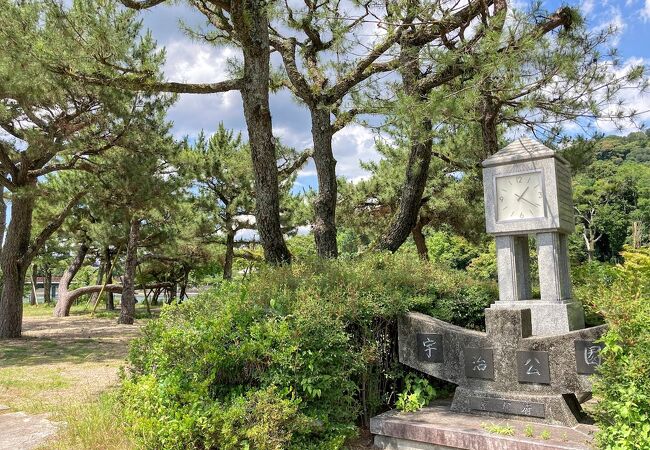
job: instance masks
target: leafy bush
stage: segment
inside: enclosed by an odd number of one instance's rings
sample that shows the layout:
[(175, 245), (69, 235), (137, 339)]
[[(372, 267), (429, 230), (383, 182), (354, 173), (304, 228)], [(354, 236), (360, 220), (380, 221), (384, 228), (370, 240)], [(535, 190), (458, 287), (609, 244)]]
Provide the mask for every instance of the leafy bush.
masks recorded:
[(405, 378), (404, 382), (405, 386), (403, 391), (397, 395), (396, 408), (401, 411), (406, 412), (413, 412), (422, 408), (435, 398), (437, 393), (434, 387), (430, 385), (429, 381), (426, 379), (410, 373)]
[(486, 250), (471, 260), (467, 267), (467, 271), (473, 276), (485, 280), (497, 280), (497, 272), (496, 245), (494, 241), (491, 241)]
[(461, 236), (447, 232), (441, 231), (436, 231), (427, 236), (426, 243), (429, 250), (429, 256), (433, 262), (446, 265), (448, 267), (456, 269), (464, 269), (469, 265), (470, 261), (481, 254), (479, 249), (473, 244)]
[(622, 253), (626, 263), (616, 269), (616, 278), (609, 288), (600, 290), (594, 300), (594, 306), (604, 316), (609, 327), (603, 339), (605, 347), (602, 353), (602, 362), (594, 387), (594, 393), (600, 400), (597, 406), (597, 418), (600, 428), (597, 438), (598, 445), (605, 449), (650, 449), (650, 329), (648, 325), (650, 321), (650, 248), (641, 250), (630, 250)]
[(596, 326), (604, 323), (604, 320), (599, 310), (600, 305), (596, 305), (593, 301), (594, 292), (606, 292), (610, 290), (612, 286), (618, 278), (618, 272), (615, 265), (608, 263), (604, 263), (597, 261), (591, 261), (583, 264), (572, 266), (573, 295), (583, 303), (585, 311), (585, 321), (587, 326)]
[(496, 293), (494, 284), (473, 281), (461, 272), (438, 269), (411, 257), (377, 254), (362, 258), (333, 261), (315, 260), (278, 268), (262, 267), (248, 282), (224, 283), (217, 289), (181, 304), (165, 307), (159, 320), (150, 322), (132, 346), (122, 390), (127, 419), (138, 441), (146, 448), (300, 448), (341, 448), (346, 439), (354, 435), (359, 420), (366, 423), (370, 417), (395, 402), (404, 375), (397, 362), (396, 321), (398, 316), (411, 309), (423, 311), (436, 310), (458, 320), (459, 325), (477, 325), (477, 318), (459, 311), (466, 309), (466, 296), (474, 296), (469, 302), (477, 305)]

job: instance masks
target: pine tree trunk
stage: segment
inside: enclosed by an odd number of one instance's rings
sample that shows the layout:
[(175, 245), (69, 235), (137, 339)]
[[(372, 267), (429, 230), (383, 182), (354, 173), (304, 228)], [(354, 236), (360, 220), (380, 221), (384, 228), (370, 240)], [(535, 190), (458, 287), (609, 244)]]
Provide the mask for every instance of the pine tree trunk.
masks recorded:
[(330, 118), (330, 113), (328, 109), (315, 107), (311, 109), (313, 149), (313, 157), (316, 167), (318, 183), (318, 194), (314, 202), (314, 219), (313, 230), (316, 248), (319, 256), (325, 258), (334, 258), (338, 256), (337, 240), (336, 217), (337, 189), (336, 170), (336, 161), (333, 155), (332, 146), (333, 131)]
[(587, 248), (588, 262), (592, 262), (594, 260), (595, 248), (595, 242), (592, 240), (590, 240), (587, 245)]
[(169, 290), (169, 295), (168, 302), (166, 303), (171, 304), (177, 297), (177, 291), (178, 287), (176, 282), (173, 282), (171, 287)]
[(135, 278), (137, 262), (137, 253), (140, 229), (140, 219), (131, 219), (131, 221), (127, 246), (125, 264), (125, 271), (123, 281), (123, 289), (121, 299), (120, 315), (118, 319), (118, 323), (125, 324), (133, 324), (135, 317), (135, 307), (136, 303), (135, 292)]
[(179, 302), (182, 302), (186, 297), (187, 299), (187, 287), (189, 280), (189, 269), (188, 269), (184, 267), (183, 270), (183, 274), (180, 286), (180, 289)]
[[(430, 137), (432, 126), (430, 119), (422, 119), (412, 131), (410, 138), (411, 144), (406, 170), (405, 182), (402, 187), (398, 210), (388, 229), (380, 239), (376, 249), (381, 250), (397, 251), (411, 233), (416, 224), (424, 191), (428, 178), (429, 167), (432, 155), (432, 141)], [(419, 92), (416, 86), (417, 82), (422, 76), (419, 66), (419, 53), (422, 47), (405, 42), (400, 55), (401, 64), (400, 68), (405, 92), (421, 101), (426, 100), (426, 93)]]
[(234, 245), (235, 235), (236, 231), (229, 229), (226, 236), (226, 251), (223, 272), (223, 280), (232, 280), (232, 272), (234, 256)]
[(495, 105), (492, 104), (491, 100), (485, 98), (481, 120), (481, 129), (484, 153), (483, 157), (486, 158), (494, 154), (499, 150), (497, 125), (498, 117), (498, 113)]
[(159, 296), (162, 290), (161, 288), (156, 288), (153, 293), (151, 303), (152, 306), (157, 306), (158, 304), (158, 302)]
[(82, 266), (89, 248), (86, 243), (81, 243), (74, 258), (64, 273), (59, 283), (58, 294), (58, 298), (53, 315), (56, 317), (65, 317), (69, 316), (71, 307), (73, 302), (69, 289), (71, 283), (77, 273)]
[[(427, 183), (429, 167), (431, 159), (432, 143), (429, 138), (422, 142), (418, 141), (412, 143), (409, 158), (407, 165), (406, 179), (401, 191), (401, 197), (397, 213), (387, 231), (382, 237), (377, 247), (378, 250), (387, 250), (394, 252), (398, 250), (411, 233), (416, 224), (421, 205), (423, 193)], [(431, 121), (425, 120), (421, 125), (423, 129), (431, 130)]]
[(412, 231), (412, 236), (418, 252), (418, 254), (421, 260), (425, 261), (429, 261), (428, 249), (426, 243), (425, 237), (422, 230), (430, 221), (421, 217), (418, 221)]
[(31, 234), (34, 199), (30, 194), (23, 195), (17, 194), (12, 198), (11, 219), (7, 230), (0, 262), (0, 267), (3, 279), (2, 290), (0, 297), (0, 338), (15, 338), (21, 336), (23, 308), (23, 293), (26, 274), (30, 261), (23, 261), (29, 247)]
[(33, 306), (37, 305), (37, 296), (36, 289), (37, 283), (38, 265), (34, 263), (33, 265), (32, 263), (31, 284), (30, 301), (30, 305)]
[(244, 62), (243, 74), (244, 84), (241, 92), (250, 145), (255, 182), (256, 202), (256, 216), (257, 226), (266, 261), (275, 264), (290, 263), (291, 257), (281, 230), (277, 162), (269, 103), (269, 65), (270, 61), (267, 8), (267, 2), (262, 0), (243, 0), (231, 3), (231, 15), (238, 39), (242, 47)]
[(638, 221), (634, 221), (632, 227), (632, 248), (637, 249), (641, 248), (642, 242), (642, 234), (643, 236), (642, 227), (642, 223)]
[(45, 270), (44, 277), (44, 303), (46, 304), (50, 304), (52, 299), (51, 298), (52, 277), (52, 273), (50, 269), (49, 268)]
[[(107, 284), (113, 284), (113, 261), (112, 259), (114, 255), (111, 252), (108, 246), (105, 249), (106, 272)], [(106, 310), (112, 311), (115, 310), (114, 297), (114, 293), (110, 292), (106, 292)]]
[(1, 252), (4, 241), (5, 234), (7, 223), (6, 225), (7, 213), (7, 205), (4, 199), (4, 186), (0, 185), (0, 255), (1, 257)]
[[(98, 271), (96, 282), (97, 285), (102, 284), (106, 264), (105, 261), (101, 261), (100, 264)], [(99, 292), (96, 292), (91, 295), (90, 299), (90, 303), (94, 304), (98, 302)], [(100, 258), (101, 260), (101, 256), (100, 254)]]

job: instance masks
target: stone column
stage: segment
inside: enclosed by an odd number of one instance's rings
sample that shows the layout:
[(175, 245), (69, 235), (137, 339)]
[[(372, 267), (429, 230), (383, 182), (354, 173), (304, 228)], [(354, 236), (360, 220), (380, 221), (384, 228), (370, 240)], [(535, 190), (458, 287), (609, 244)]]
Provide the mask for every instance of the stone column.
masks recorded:
[(509, 236), (496, 236), (497, 260), (499, 287), (499, 300), (505, 302), (509, 302), (531, 299), (530, 266), (528, 240), (528, 235), (520, 236)]
[(567, 235), (563, 233), (553, 232), (546, 232), (536, 234), (538, 258), (541, 300), (551, 302), (562, 302), (560, 301), (571, 299), (572, 295), (571, 290), (569, 261), (568, 256)]

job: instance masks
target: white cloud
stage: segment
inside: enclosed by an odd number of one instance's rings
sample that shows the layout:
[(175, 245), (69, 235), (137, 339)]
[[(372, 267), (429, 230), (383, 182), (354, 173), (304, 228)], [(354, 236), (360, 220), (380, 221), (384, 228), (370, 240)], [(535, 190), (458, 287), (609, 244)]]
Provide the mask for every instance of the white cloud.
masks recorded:
[(618, 46), (621, 36), (624, 32), (627, 26), (620, 9), (616, 7), (610, 7), (607, 11), (603, 11), (597, 15), (602, 21), (592, 29), (595, 31), (607, 30), (609, 28), (613, 28), (614, 32), (610, 39), (609, 44), (614, 46)]
[(337, 174), (351, 180), (356, 181), (368, 176), (368, 172), (362, 169), (359, 165), (359, 161), (376, 161), (381, 158), (380, 154), (376, 151), (375, 142), (376, 136), (368, 129), (357, 124), (351, 124), (335, 134), (332, 142), (334, 155), (337, 161)]
[(581, 8), (583, 12), (585, 15), (589, 15), (593, 10), (594, 6), (594, 0), (584, 0), (582, 3)]
[[(635, 123), (642, 123), (650, 120), (650, 93), (646, 92), (641, 92), (634, 86), (630, 86), (623, 89), (619, 96), (623, 103), (623, 108), (628, 111), (636, 111), (638, 114), (634, 121), (628, 120), (618, 122), (610, 120), (602, 119), (595, 121), (595, 126), (601, 131), (606, 133), (625, 134), (637, 130)], [(630, 57), (619, 67), (613, 69), (613, 73), (618, 77), (623, 77), (631, 68), (643, 64), (647, 66), (650, 61), (637, 57)], [(614, 115), (619, 108), (618, 104), (614, 103), (605, 109), (604, 114)]]
[(273, 129), (273, 135), (280, 140), (281, 143), (287, 146), (295, 148), (298, 152), (312, 147), (312, 143), (311, 134), (309, 129), (296, 129), (289, 126), (278, 126), (274, 124)]
[(640, 10), (641, 14), (641, 16), (646, 23), (650, 18), (650, 0), (645, 0), (645, 2), (644, 7)]
[(175, 137), (180, 139), (185, 136), (195, 138), (202, 129), (211, 134), (216, 129), (219, 122), (224, 122), (225, 126), (236, 130), (242, 130), (241, 126), (243, 111), (241, 106), (240, 95), (237, 91), (218, 94), (181, 94), (178, 100), (169, 110), (168, 117), (173, 123), (172, 131)]
[(227, 59), (236, 56), (235, 50), (227, 48), (222, 48), (218, 49), (184, 39), (173, 41), (166, 46), (167, 54), (167, 60), (164, 69), (165, 74), (169, 80), (196, 83), (215, 82), (224, 80), (228, 78), (227, 65)]

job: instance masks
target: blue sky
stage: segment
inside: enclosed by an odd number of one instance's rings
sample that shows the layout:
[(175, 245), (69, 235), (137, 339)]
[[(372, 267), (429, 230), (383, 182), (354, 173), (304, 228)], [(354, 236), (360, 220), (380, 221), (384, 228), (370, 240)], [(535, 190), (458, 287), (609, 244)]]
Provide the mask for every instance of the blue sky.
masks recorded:
[[(146, 27), (151, 29), (159, 44), (167, 47), (167, 60), (165, 74), (169, 80), (193, 82), (212, 82), (227, 78), (227, 58), (236, 56), (236, 50), (211, 47), (199, 42), (193, 42), (178, 29), (179, 18), (190, 24), (201, 23), (202, 19), (186, 5), (156, 7), (141, 14)], [(594, 29), (613, 24), (620, 30), (615, 41), (623, 65), (640, 64), (650, 65), (650, 0), (588, 0), (584, 1), (544, 1), (543, 6), (552, 11), (564, 4), (580, 7), (587, 20), (587, 27)], [(227, 94), (199, 95), (183, 94), (170, 112), (170, 118), (174, 123), (173, 131), (179, 137), (187, 135), (196, 136), (202, 128), (211, 133), (222, 120), (227, 127), (245, 132), (245, 126), (239, 93), (232, 92)], [(333, 144), (339, 175), (356, 181), (367, 174), (359, 167), (359, 160), (374, 160), (379, 157), (374, 148), (374, 133), (353, 123), (335, 135)], [(295, 102), (287, 91), (272, 95), (271, 104), (274, 126), (274, 134), (287, 144), (302, 149), (310, 147), (310, 123), (306, 109)], [(650, 96), (628, 91), (624, 96), (628, 105), (640, 111), (650, 111)], [(312, 162), (305, 167), (298, 178), (299, 186), (315, 185), (315, 171)], [(619, 133), (610, 123), (597, 124), (602, 132)], [(511, 3), (517, 7), (526, 6), (529, 2), (517, 0)], [(641, 117), (643, 122), (650, 124), (650, 112)], [(621, 132), (626, 133), (633, 130), (628, 128)]]

